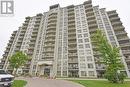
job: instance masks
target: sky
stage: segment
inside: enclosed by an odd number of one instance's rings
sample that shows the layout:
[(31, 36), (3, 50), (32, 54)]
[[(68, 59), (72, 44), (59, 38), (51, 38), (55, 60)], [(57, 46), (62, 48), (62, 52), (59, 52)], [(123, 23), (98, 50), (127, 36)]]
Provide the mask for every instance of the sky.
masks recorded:
[[(11, 34), (13, 31), (18, 29), (18, 27), (22, 25), (23, 22), (24, 24), (25, 17), (29, 16), (33, 16), (39, 13), (41, 13), (45, 12), (49, 10), (49, 6), (56, 4), (58, 4), (59, 3), (61, 7), (66, 7), (64, 6), (73, 5), (71, 4), (76, 5), (81, 4), (85, 1), (87, 0), (14, 0), (14, 16), (12, 17), (4, 17), (0, 16), (0, 58), (2, 58), (2, 54), (3, 54), (8, 42), (10, 38)], [(100, 8), (106, 8), (107, 11), (112, 10), (117, 10), (118, 13), (120, 18), (123, 23), (123, 24), (125, 27), (129, 37), (130, 37), (130, 10), (129, 12), (130, 6), (130, 0), (94, 0), (92, 1), (94, 6), (99, 5)]]

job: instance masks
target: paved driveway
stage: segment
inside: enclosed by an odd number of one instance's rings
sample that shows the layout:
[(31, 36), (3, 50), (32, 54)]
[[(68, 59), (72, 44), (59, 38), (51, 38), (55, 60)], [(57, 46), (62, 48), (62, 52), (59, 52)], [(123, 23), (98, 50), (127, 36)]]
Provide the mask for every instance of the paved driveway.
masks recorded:
[(46, 79), (34, 77), (32, 78), (16, 78), (19, 79), (26, 80), (28, 82), (26, 86), (27, 87), (84, 87), (82, 85), (69, 81), (57, 79)]

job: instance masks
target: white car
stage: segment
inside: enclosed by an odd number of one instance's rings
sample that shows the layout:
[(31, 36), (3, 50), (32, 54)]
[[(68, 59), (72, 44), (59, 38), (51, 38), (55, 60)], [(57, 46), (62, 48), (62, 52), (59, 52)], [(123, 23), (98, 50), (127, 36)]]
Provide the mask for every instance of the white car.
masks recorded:
[(0, 87), (11, 87), (12, 84), (14, 80), (14, 76), (11, 75), (6, 72), (5, 70), (1, 69), (0, 70)]

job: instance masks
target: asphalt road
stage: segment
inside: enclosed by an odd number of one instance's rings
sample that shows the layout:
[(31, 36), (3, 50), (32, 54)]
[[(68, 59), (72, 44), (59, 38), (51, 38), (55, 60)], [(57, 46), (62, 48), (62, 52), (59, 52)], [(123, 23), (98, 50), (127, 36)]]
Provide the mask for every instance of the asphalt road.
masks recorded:
[(26, 80), (27, 81), (27, 85), (24, 87), (85, 87), (81, 85), (73, 82), (59, 79), (45, 79), (36, 77), (30, 78), (26, 78), (20, 77), (22, 78), (16, 78), (22, 80)]

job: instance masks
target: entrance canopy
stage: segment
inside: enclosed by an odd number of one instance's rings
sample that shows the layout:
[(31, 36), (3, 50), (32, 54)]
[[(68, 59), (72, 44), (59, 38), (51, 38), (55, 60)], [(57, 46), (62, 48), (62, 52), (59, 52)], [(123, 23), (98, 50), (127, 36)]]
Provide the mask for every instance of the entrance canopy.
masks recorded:
[(53, 61), (40, 61), (39, 60), (38, 65), (52, 65), (53, 63)]

